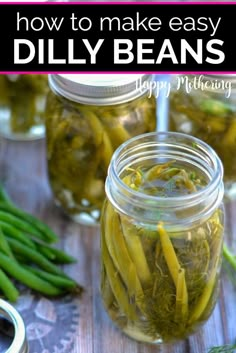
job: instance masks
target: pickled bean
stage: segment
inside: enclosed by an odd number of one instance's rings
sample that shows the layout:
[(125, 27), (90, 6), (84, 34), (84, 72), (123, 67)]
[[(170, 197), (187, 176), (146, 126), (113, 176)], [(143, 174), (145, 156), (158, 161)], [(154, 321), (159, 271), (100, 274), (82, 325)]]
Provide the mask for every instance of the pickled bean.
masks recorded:
[[(138, 339), (152, 342), (161, 338), (166, 341), (170, 341), (174, 338), (182, 339), (193, 332), (200, 323), (210, 316), (216, 301), (218, 286), (217, 278), (219, 271), (222, 246), (222, 216), (221, 211), (217, 210), (206, 219), (186, 230), (168, 230), (168, 225), (161, 221), (162, 215), (157, 215), (156, 225), (142, 223), (117, 211), (107, 199), (103, 210), (101, 247), (102, 255), (102, 295), (105, 306), (112, 318), (126, 333)], [(126, 185), (136, 191), (153, 195), (167, 197), (193, 193), (204, 187), (206, 181), (204, 176), (181, 166), (174, 159), (173, 161), (156, 165), (149, 168), (145, 164), (137, 169), (129, 167), (122, 173), (121, 178)], [(122, 292), (122, 300), (114, 291)], [(186, 217), (179, 212), (176, 217)], [(172, 184), (171, 190), (168, 184), (170, 180)], [(126, 316), (127, 322), (126, 324), (123, 312)], [(133, 323), (129, 324), (132, 317)], [(110, 287), (105, 283), (109, 282)]]
[(135, 298), (135, 301), (140, 299), (139, 298), (143, 296), (143, 292), (141, 284), (138, 275), (137, 270), (131, 258), (126, 246), (120, 227), (119, 219), (117, 218), (120, 216), (113, 214), (113, 234), (110, 234), (109, 242), (113, 242), (114, 249), (116, 261), (118, 264), (119, 271), (122, 278), (128, 289), (130, 296)]
[(130, 306), (128, 297), (127, 296), (126, 291), (122, 283), (119, 279), (115, 268), (110, 257), (107, 249), (105, 243), (103, 243), (102, 248), (104, 259), (104, 264), (108, 279), (109, 282), (112, 289), (113, 293), (120, 308), (126, 316), (128, 320), (134, 321), (136, 317), (136, 314), (134, 309)]
[(214, 252), (213, 251), (212, 264), (213, 264), (205, 287), (200, 297), (189, 318), (189, 323), (191, 323), (198, 320), (203, 314), (208, 304), (210, 299), (213, 294), (217, 276), (219, 275), (218, 273), (220, 257), (219, 254), (221, 253), (222, 243), (221, 239), (218, 239), (218, 241), (215, 241), (215, 246), (216, 248)]
[(176, 305), (175, 320), (181, 320), (183, 323), (186, 322), (188, 315), (188, 294), (185, 277), (185, 269), (181, 268), (178, 273), (176, 288)]
[(179, 274), (182, 270), (177, 257), (171, 241), (167, 233), (164, 229), (162, 224), (160, 222), (157, 227), (158, 233), (159, 231), (160, 241), (162, 246), (162, 250), (167, 264), (174, 283), (177, 288)]
[(169, 121), (169, 130), (172, 131), (186, 133), (196, 137), (207, 143), (216, 151), (223, 163), (224, 167), (225, 195), (234, 198), (234, 186), (236, 179), (236, 159), (234, 152), (236, 148), (236, 108), (235, 104), (232, 100), (224, 101), (220, 95), (214, 99), (209, 98), (206, 93), (206, 97), (203, 92), (196, 92), (196, 94), (186, 94), (185, 90), (173, 91), (170, 96)]
[(146, 259), (141, 241), (139, 235), (135, 234), (133, 227), (132, 227), (124, 221), (121, 224), (122, 230), (129, 254), (137, 269), (137, 273), (143, 288), (146, 288), (151, 287), (150, 286), (152, 279), (150, 270)]
[[(35, 127), (43, 131), (44, 117), (45, 97), (48, 90), (47, 75), (21, 74), (19, 75), (1, 75), (0, 79), (0, 125), (3, 130), (0, 127), (0, 132), (5, 136), (11, 137), (16, 136), (22, 136), (33, 135), (37, 136), (37, 132), (32, 131)], [(7, 124), (3, 114), (1, 114), (1, 110), (2, 108), (4, 113), (8, 112), (9, 118)]]
[(47, 154), (49, 181), (54, 194), (56, 203), (64, 209), (65, 213), (76, 220), (83, 217), (90, 220), (89, 223), (97, 223), (100, 218), (100, 214), (105, 196), (105, 190), (104, 185), (107, 174), (107, 170), (112, 156), (116, 148), (123, 142), (132, 137), (145, 132), (154, 131), (156, 127), (156, 101), (154, 96), (149, 99), (146, 96), (140, 97), (131, 102), (105, 106), (82, 104), (68, 100), (51, 92), (47, 95), (46, 114)]

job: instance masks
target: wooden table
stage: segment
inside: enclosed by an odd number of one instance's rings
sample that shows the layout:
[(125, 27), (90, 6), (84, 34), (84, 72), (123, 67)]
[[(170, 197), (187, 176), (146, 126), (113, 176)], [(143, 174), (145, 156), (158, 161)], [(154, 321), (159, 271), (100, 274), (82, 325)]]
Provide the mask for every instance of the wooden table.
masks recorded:
[[(207, 323), (197, 334), (178, 344), (162, 347), (138, 343), (125, 336), (115, 327), (106, 314), (101, 302), (99, 291), (99, 228), (81, 226), (67, 219), (61, 211), (54, 204), (47, 178), (45, 150), (45, 140), (29, 142), (17, 142), (2, 140), (0, 144), (0, 178), (12, 198), (18, 205), (42, 219), (54, 229), (60, 236), (60, 246), (78, 259), (78, 263), (67, 266), (63, 269), (86, 289), (81, 299), (69, 296), (56, 300), (50, 300), (24, 289), (16, 307), (21, 313), (26, 325), (28, 338), (30, 346), (30, 353), (150, 353), (154, 352), (173, 353), (204, 353), (212, 346), (235, 342), (236, 336), (235, 322), (236, 318), (236, 290), (223, 272), (222, 279), (221, 294), (213, 314)], [(234, 223), (235, 205), (227, 207), (227, 228), (228, 232), (227, 239), (232, 246), (232, 238), (236, 239), (236, 235)], [(4, 353), (3, 340), (0, 335), (0, 353)]]

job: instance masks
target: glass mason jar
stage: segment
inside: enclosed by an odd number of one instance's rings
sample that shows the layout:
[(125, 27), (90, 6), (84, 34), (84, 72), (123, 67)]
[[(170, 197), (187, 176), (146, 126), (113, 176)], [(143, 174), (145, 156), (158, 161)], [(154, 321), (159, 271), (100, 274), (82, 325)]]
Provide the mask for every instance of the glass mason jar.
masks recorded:
[(44, 118), (46, 95), (48, 88), (47, 75), (39, 74), (12, 74), (10, 75), (0, 75), (0, 135), (10, 139), (19, 140), (32, 140), (44, 137), (45, 133)]
[(169, 130), (173, 131), (186, 133), (192, 135), (201, 139), (213, 147), (223, 162), (224, 170), (225, 194), (228, 198), (236, 198), (236, 101), (236, 75), (178, 75), (171, 78), (172, 88), (169, 100)]
[(155, 131), (156, 127), (156, 100), (154, 96), (148, 97), (148, 86), (152, 79), (152, 75), (83, 75), (49, 75), (49, 84), (51, 89), (48, 95), (46, 107), (46, 132), (48, 171), (49, 181), (57, 204), (74, 220), (78, 222), (91, 225), (99, 222), (101, 209), (105, 196), (104, 185), (108, 166), (113, 152), (119, 145), (133, 136), (146, 132)]
[[(6, 322), (4, 326), (8, 326), (9, 327), (13, 326), (11, 330), (12, 331), (14, 336), (13, 338), (8, 336), (6, 340), (7, 344), (10, 339), (12, 339), (10, 345), (3, 351), (6, 353), (28, 353), (29, 351), (29, 347), (26, 334), (26, 330), (24, 322), (21, 316), (17, 310), (10, 304), (6, 301), (0, 298), (0, 319), (2, 320), (6, 320)], [(0, 346), (4, 349), (5, 347), (5, 342), (3, 342), (3, 347), (2, 345)]]
[(219, 280), (222, 256), (224, 210), (222, 206), (223, 189), (221, 161), (212, 148), (200, 140), (184, 134), (164, 132), (146, 134), (130, 139), (116, 150), (111, 161), (105, 186), (106, 194), (101, 220), (101, 295), (106, 310), (113, 321), (125, 334), (139, 341), (154, 343), (168, 343), (183, 339), (196, 331), (198, 327), (205, 323), (213, 311), (219, 293)]

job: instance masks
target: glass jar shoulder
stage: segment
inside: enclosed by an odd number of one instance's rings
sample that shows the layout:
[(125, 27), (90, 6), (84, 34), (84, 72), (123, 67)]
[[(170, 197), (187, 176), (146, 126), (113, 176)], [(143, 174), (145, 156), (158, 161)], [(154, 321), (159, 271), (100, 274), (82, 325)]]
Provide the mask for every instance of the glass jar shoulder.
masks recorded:
[(76, 102), (69, 100), (50, 91), (47, 96), (46, 113), (45, 111), (47, 128), (49, 132), (54, 130), (54, 127), (59, 128), (60, 124), (74, 130), (75, 133), (81, 131), (86, 134), (93, 131), (95, 137), (104, 131), (108, 134), (114, 149), (118, 147), (119, 145), (133, 136), (150, 131), (155, 131), (156, 127), (156, 100), (154, 96), (150, 98), (143, 96), (129, 102), (113, 105), (89, 105)]

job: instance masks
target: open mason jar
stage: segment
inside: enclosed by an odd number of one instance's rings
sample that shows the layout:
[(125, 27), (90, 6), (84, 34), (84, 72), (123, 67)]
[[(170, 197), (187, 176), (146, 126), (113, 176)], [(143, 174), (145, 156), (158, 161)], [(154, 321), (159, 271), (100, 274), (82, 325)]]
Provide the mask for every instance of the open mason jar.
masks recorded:
[(194, 136), (206, 142), (216, 151), (223, 163), (224, 169), (225, 196), (231, 199), (236, 199), (236, 103), (236, 75), (229, 75), (173, 75), (171, 82), (172, 86), (169, 101), (169, 130), (189, 134)]
[(44, 116), (46, 96), (48, 90), (47, 75), (39, 74), (11, 74), (7, 75), (0, 75), (0, 135), (13, 140), (31, 140), (43, 138), (45, 134)]
[(13, 337), (11, 342), (8, 347), (4, 348), (4, 352), (7, 353), (27, 353), (29, 352), (29, 348), (26, 335), (26, 331), (23, 319), (16, 309), (10, 304), (7, 301), (0, 299), (0, 321), (5, 320), (7, 325), (13, 327)]
[(149, 82), (153, 79), (152, 75), (49, 75), (50, 91), (47, 98), (46, 111), (46, 131), (48, 175), (50, 184), (54, 195), (55, 201), (74, 221), (85, 224), (94, 225), (99, 223), (101, 209), (105, 196), (105, 190), (104, 185), (108, 166), (114, 150), (122, 143), (132, 137), (147, 132), (156, 131), (156, 100), (154, 96), (148, 97)]
[(200, 140), (184, 134), (165, 132), (144, 134), (131, 139), (122, 145), (115, 151), (110, 164), (105, 186), (107, 195), (101, 218), (101, 294), (104, 305), (111, 319), (125, 334), (139, 341), (154, 343), (166, 343), (184, 339), (195, 332), (211, 315), (218, 297), (223, 238), (224, 212), (222, 205), (223, 191), (223, 171), (221, 161), (212, 148)]

